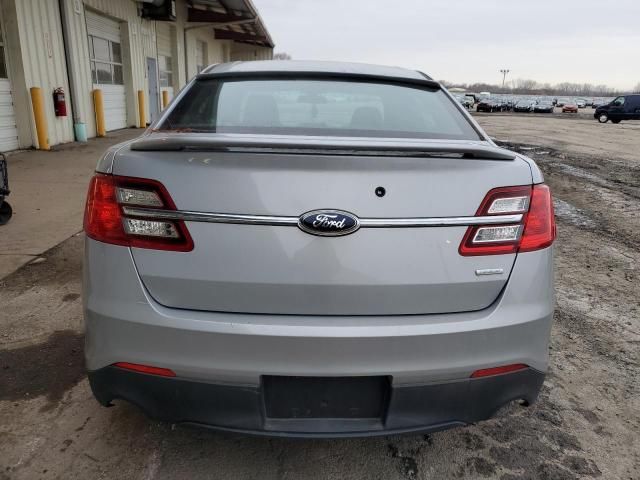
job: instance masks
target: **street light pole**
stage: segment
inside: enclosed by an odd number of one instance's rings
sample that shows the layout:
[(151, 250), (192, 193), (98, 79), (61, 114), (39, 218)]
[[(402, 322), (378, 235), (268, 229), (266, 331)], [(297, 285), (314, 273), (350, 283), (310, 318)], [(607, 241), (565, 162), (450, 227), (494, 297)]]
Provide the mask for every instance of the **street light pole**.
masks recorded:
[(505, 85), (506, 76), (510, 71), (509, 69), (501, 69), (500, 72), (501, 73), (503, 74), (503, 79), (502, 86), (503, 90)]

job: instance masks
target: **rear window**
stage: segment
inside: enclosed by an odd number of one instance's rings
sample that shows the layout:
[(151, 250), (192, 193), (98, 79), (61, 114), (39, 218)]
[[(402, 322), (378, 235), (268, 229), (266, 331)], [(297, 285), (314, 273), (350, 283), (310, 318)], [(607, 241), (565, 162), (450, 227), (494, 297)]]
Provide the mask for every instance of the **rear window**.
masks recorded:
[(410, 85), (372, 82), (312, 79), (198, 79), (161, 124), (160, 130), (180, 130), (203, 132), (369, 137), (379, 137), (477, 140), (481, 138), (449, 97), (442, 90)]

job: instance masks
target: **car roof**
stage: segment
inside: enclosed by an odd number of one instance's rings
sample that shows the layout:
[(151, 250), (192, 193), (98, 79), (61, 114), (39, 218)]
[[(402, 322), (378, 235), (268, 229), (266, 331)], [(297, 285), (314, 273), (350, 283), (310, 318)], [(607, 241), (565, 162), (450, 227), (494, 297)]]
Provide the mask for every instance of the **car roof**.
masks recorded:
[(202, 74), (222, 74), (269, 73), (316, 73), (347, 75), (370, 75), (370, 76), (422, 81), (427, 80), (433, 80), (427, 75), (418, 71), (399, 67), (350, 62), (320, 61), (278, 60), (265, 60), (263, 61), (250, 61), (234, 62), (212, 65), (203, 70)]

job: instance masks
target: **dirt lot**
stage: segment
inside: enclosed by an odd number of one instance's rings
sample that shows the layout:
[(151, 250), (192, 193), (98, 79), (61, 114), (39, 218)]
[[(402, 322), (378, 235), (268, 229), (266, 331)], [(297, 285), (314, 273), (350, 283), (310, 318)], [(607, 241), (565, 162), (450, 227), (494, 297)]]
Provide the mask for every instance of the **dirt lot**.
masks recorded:
[(163, 479), (177, 478), (266, 479), (442, 479), (446, 478), (545, 479), (640, 479), (640, 235), (640, 124), (600, 125), (591, 119), (547, 118), (495, 114), (477, 117), (492, 136), (538, 160), (555, 194), (559, 232), (556, 275), (558, 306), (552, 335), (551, 366), (539, 403), (527, 408), (512, 404), (494, 419), (481, 424), (430, 435), (354, 440), (300, 441), (233, 436), (150, 422), (136, 408), (120, 403), (110, 410), (99, 406), (91, 396), (83, 370), (80, 283), (82, 236), (75, 235), (44, 255), (45, 261), (28, 265), (0, 281), (0, 479), (74, 478)]

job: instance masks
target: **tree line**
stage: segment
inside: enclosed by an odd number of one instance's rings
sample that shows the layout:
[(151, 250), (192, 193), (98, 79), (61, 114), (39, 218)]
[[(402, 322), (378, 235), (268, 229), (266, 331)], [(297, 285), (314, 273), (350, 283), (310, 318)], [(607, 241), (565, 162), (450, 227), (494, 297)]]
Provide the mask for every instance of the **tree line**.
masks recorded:
[[(527, 94), (569, 96), (608, 97), (629, 93), (640, 93), (640, 81), (631, 92), (624, 91), (612, 88), (604, 84), (594, 85), (587, 83), (578, 83), (564, 82), (553, 85), (549, 83), (542, 83), (529, 79), (517, 79), (507, 82), (504, 86), (485, 83), (455, 83), (444, 80), (438, 81), (447, 88), (458, 87), (473, 92), (489, 91), (493, 93), (516, 94)], [(291, 60), (292, 56), (286, 52), (278, 52), (273, 55), (273, 60)]]
[(603, 84), (595, 85), (588, 83), (578, 83), (564, 82), (556, 84), (542, 83), (529, 79), (516, 79), (505, 83), (504, 88), (500, 85), (485, 83), (455, 83), (444, 80), (439, 81), (447, 88), (458, 87), (472, 92), (489, 91), (493, 93), (518, 94), (554, 95), (565, 96), (609, 97), (629, 93), (640, 93), (640, 82), (636, 85), (632, 91), (625, 91), (613, 88)]

